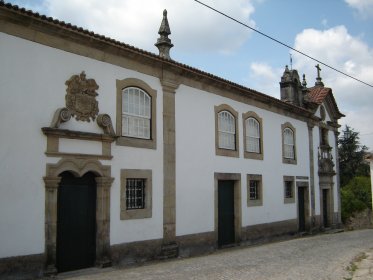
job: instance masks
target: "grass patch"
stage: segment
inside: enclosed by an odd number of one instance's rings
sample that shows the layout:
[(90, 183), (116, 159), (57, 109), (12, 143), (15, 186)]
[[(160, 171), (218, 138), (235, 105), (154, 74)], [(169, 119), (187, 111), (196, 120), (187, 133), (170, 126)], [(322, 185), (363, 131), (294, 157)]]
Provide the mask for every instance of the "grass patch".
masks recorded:
[(352, 280), (352, 277), (354, 273), (358, 268), (358, 262), (359, 264), (362, 260), (367, 258), (367, 256), (365, 252), (363, 253), (361, 253), (354, 257), (352, 261), (350, 263), (346, 268), (346, 270), (350, 273), (350, 277), (344, 278), (344, 280)]

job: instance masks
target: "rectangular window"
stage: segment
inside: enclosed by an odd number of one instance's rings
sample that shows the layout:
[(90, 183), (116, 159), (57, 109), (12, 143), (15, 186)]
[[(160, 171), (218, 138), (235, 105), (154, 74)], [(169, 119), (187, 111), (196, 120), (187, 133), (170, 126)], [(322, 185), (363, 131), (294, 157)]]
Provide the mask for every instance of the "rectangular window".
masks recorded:
[(120, 216), (121, 220), (135, 219), (152, 218), (152, 170), (128, 169), (121, 169), (120, 182)]
[(286, 204), (291, 203), (295, 203), (295, 183), (294, 176), (283, 176), (283, 180), (284, 196), (284, 203)]
[(127, 210), (136, 209), (144, 209), (145, 207), (145, 179), (133, 179), (127, 178), (126, 183), (126, 208)]
[(249, 183), (249, 191), (250, 189), (249, 198), (251, 200), (259, 200), (259, 186), (260, 182), (257, 180), (250, 180)]
[(248, 207), (257, 206), (262, 206), (263, 204), (263, 192), (262, 179), (262, 175), (254, 174), (248, 174), (247, 177), (247, 205)]
[(285, 181), (285, 198), (292, 198), (293, 196), (293, 181)]

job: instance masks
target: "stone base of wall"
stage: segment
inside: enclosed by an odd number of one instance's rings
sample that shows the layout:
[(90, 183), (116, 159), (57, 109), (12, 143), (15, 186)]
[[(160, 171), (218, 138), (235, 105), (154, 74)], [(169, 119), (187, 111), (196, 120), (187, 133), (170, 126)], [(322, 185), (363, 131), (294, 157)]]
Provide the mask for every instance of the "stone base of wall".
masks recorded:
[(344, 228), (347, 230), (353, 230), (360, 229), (373, 228), (373, 216), (372, 211), (371, 209), (367, 209), (363, 211), (358, 213), (354, 213), (353, 216), (348, 219), (345, 223)]
[(251, 245), (282, 240), (289, 239), (293, 237), (298, 234), (298, 224), (297, 220), (286, 220), (284, 221), (276, 222), (256, 225), (244, 227), (243, 226), (241, 235), (242, 241), (241, 243), (245, 245)]
[(316, 233), (320, 231), (321, 227), (321, 216), (319, 215), (315, 215), (313, 219), (311, 230), (311, 233)]
[[(298, 223), (297, 219), (276, 222), (249, 226), (241, 228), (241, 239), (237, 244), (246, 245), (251, 245), (282, 240), (290, 239), (298, 236)], [(137, 264), (159, 259), (162, 252), (163, 239), (151, 240), (119, 244), (111, 246), (111, 259), (113, 265), (125, 266)], [(42, 276), (45, 264), (45, 257), (43, 253), (37, 255), (33, 255), (0, 259), (0, 279), (30, 279)], [(176, 237), (176, 243), (178, 246), (179, 257), (189, 257), (211, 253), (217, 249), (217, 232), (206, 232), (197, 234), (185, 235)], [(314, 216), (316, 218), (307, 220), (307, 227), (310, 233), (315, 233), (320, 231), (320, 216)]]
[(203, 233), (187, 235), (177, 237), (177, 242), (179, 245), (179, 257), (189, 257), (193, 256), (200, 255), (212, 252), (217, 248), (216, 243), (216, 237), (214, 232), (206, 232), (208, 233)]
[(44, 254), (34, 254), (36, 255), (16, 256), (18, 257), (0, 258), (0, 279), (31, 279), (43, 276), (43, 271), (45, 263), (45, 258)]
[[(313, 233), (317, 233), (321, 231), (322, 232), (326, 230), (321, 220), (321, 216), (316, 214), (313, 220), (314, 221), (311, 228), (310, 232)], [(339, 212), (334, 212), (333, 215), (333, 219), (332, 224), (327, 228), (330, 229), (339, 229), (343, 228), (343, 224), (340, 221), (339, 216)]]
[(111, 246), (111, 257), (113, 265), (130, 265), (138, 263), (142, 263), (144, 262), (153, 260), (158, 258), (161, 253), (162, 242), (161, 238), (156, 240), (141, 241), (137, 242), (125, 243)]

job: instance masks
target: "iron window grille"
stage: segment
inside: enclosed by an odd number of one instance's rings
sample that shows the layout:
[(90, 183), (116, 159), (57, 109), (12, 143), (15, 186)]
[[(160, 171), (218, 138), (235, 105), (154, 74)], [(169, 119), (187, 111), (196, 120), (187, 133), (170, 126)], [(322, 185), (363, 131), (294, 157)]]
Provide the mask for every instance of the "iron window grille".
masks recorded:
[(127, 210), (138, 209), (144, 209), (145, 207), (145, 187), (146, 179), (137, 179), (127, 178), (126, 181), (126, 208)]
[(285, 198), (292, 198), (293, 196), (293, 181), (285, 181)]
[(260, 181), (258, 180), (250, 180), (249, 185), (249, 199), (252, 200), (258, 200), (260, 199), (259, 188)]

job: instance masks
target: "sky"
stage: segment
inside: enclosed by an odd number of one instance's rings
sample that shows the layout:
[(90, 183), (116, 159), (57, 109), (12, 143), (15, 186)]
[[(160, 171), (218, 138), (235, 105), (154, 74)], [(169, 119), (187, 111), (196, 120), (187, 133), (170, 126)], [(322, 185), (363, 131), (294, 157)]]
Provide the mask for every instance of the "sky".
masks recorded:
[[(5, 0), (5, 1), (84, 28), (153, 53), (159, 54), (154, 44), (159, 36), (157, 33), (162, 19), (163, 10), (167, 9), (171, 33), (169, 37), (174, 45), (170, 54), (172, 59), (274, 97), (280, 98), (279, 82), (286, 64), (290, 66), (290, 53), (292, 57), (292, 69), (296, 69), (300, 75), (305, 74), (309, 88), (314, 85), (317, 72), (315, 67), (316, 62), (256, 33), (245, 27), (214, 12), (193, 0), (26, 0)], [(199, 0), (206, 4), (318, 60), (367, 83), (373, 86), (373, 0), (224, 0)], [(340, 110), (346, 116), (338, 122), (343, 126), (348, 125), (360, 134), (360, 143), (373, 150), (373, 88), (356, 81), (321, 65), (321, 76), (326, 87), (331, 87)]]

